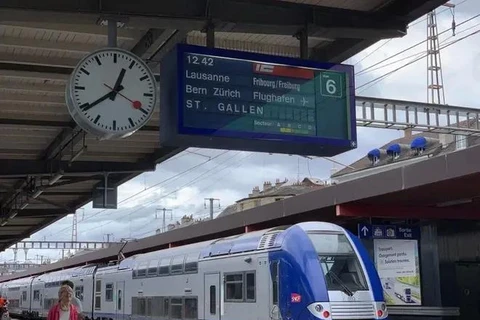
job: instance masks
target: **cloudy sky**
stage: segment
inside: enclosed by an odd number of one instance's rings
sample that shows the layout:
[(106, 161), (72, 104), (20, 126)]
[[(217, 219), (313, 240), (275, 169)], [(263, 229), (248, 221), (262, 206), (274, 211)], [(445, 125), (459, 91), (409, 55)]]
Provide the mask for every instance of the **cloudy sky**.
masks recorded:
[[(90, 204), (77, 211), (78, 227), (78, 240), (106, 240), (108, 233), (111, 240), (118, 241), (124, 238), (139, 238), (155, 234), (155, 230), (162, 227), (162, 208), (171, 209), (166, 211), (166, 224), (174, 222), (186, 214), (201, 218), (208, 217), (209, 212), (203, 199), (212, 197), (220, 200), (215, 202), (215, 215), (238, 199), (246, 196), (255, 185), (261, 186), (264, 181), (287, 178), (291, 181), (308, 176), (327, 180), (333, 168), (342, 169), (341, 165), (319, 158), (310, 160), (297, 156), (273, 155), (246, 152), (200, 149), (191, 149), (158, 166), (155, 172), (143, 174), (119, 188), (119, 210), (93, 210)], [(405, 38), (381, 41), (345, 62), (355, 65), (357, 95), (426, 102), (427, 62), (425, 58), (397, 71), (377, 82), (370, 82), (404, 65), (425, 53), (427, 47), (425, 42), (379, 65), (380, 61), (426, 39), (426, 18), (422, 18), (412, 23)], [(480, 78), (480, 36), (476, 34), (442, 50), (441, 54), (447, 104), (479, 108), (480, 104), (476, 86)], [(358, 128), (359, 144), (357, 149), (332, 158), (340, 163), (348, 164), (365, 155), (370, 150), (404, 134), (393, 130)], [(445, 44), (468, 35), (480, 29), (480, 17), (460, 25), (464, 21), (480, 13), (480, 3), (475, 0), (455, 0), (459, 5), (455, 10), (455, 19), (458, 26), (454, 38), (451, 31), (444, 32), (439, 38)], [(69, 216), (30, 237), (36, 240), (71, 240), (72, 216)], [(41, 256), (57, 260), (63, 253), (51, 250), (29, 250), (27, 260), (34, 261)], [(452, 23), (452, 14), (448, 9), (437, 16), (440, 32), (450, 28)], [(12, 249), (0, 254), (0, 260), (13, 261)], [(19, 260), (24, 260), (24, 253), (20, 251), (18, 255)]]

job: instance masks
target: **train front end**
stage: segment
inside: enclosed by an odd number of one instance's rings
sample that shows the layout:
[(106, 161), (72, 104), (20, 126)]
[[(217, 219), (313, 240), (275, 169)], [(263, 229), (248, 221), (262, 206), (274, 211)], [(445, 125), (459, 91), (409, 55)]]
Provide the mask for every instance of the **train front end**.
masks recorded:
[(361, 243), (358, 238), (339, 226), (330, 223), (318, 222), (307, 222), (297, 224), (284, 231), (281, 252), (270, 258), (280, 260), (280, 296), (279, 307), (282, 319), (307, 320), (358, 320), (362, 319), (379, 320), (388, 319), (388, 312), (384, 299), (382, 286), (376, 270), (366, 250)]

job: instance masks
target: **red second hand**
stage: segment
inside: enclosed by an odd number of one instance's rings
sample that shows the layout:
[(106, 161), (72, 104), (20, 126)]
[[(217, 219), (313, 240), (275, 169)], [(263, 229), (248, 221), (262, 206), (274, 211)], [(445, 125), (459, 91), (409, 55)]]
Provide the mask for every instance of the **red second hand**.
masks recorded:
[(137, 100), (133, 101), (125, 96), (121, 93), (115, 90), (106, 84), (103, 84), (107, 87), (118, 94), (132, 103), (133, 108), (138, 109), (140, 109), (142, 106), (141, 102)]

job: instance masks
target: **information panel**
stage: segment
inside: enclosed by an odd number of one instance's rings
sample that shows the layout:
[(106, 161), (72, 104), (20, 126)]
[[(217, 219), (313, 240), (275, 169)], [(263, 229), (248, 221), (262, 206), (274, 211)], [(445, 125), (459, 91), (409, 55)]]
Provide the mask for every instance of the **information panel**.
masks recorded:
[(353, 66), (316, 63), (310, 61), (185, 45), (179, 45), (162, 61), (160, 86), (161, 102), (161, 141), (163, 145), (192, 146), (283, 153), (331, 156), (351, 149), (356, 148), (355, 99), (354, 94)]
[(380, 239), (374, 239), (374, 245), (375, 263), (383, 287), (385, 299), (388, 305), (422, 305), (421, 279), (420, 274), (420, 263), (418, 249), (418, 240), (402, 240)]

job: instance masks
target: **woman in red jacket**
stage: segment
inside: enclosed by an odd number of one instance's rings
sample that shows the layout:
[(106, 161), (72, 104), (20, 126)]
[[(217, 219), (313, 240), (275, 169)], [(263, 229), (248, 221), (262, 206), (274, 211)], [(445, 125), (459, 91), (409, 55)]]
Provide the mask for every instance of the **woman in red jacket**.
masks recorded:
[(54, 305), (50, 308), (48, 315), (47, 320), (78, 320), (78, 312), (75, 306), (71, 303), (73, 295), (73, 290), (68, 285), (64, 285), (60, 287), (58, 294), (59, 302)]

